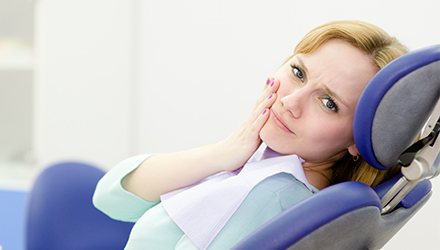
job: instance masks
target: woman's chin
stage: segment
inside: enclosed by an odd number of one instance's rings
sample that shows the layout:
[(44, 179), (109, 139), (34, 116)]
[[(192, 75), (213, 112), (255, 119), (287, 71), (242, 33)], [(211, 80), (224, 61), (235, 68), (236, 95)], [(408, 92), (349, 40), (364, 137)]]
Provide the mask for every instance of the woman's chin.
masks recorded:
[(283, 145), (279, 139), (280, 138), (276, 138), (268, 131), (269, 129), (265, 127), (263, 127), (260, 131), (259, 135), (262, 142), (266, 144), (269, 148), (278, 153), (283, 154), (292, 154), (291, 150), (289, 150), (286, 148), (284, 147), (287, 145)]

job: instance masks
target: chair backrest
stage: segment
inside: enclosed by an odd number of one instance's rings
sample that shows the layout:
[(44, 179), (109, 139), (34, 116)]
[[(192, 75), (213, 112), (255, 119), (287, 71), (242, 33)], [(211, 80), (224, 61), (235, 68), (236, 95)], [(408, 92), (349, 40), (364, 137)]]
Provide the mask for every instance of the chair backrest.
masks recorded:
[(100, 250), (123, 249), (128, 239), (128, 236), (133, 224), (113, 220), (96, 209), (92, 203), (92, 196), (98, 181), (105, 173), (101, 170), (89, 164), (77, 162), (63, 162), (48, 167), (39, 175), (29, 195), (29, 200), (27, 212), (26, 239), (26, 249), (31, 250), (61, 250)]
[[(300, 250), (331, 249), (337, 250), (342, 249), (380, 249), (426, 202), (431, 195), (431, 183), (427, 180), (418, 185), (394, 212), (386, 215), (381, 215), (381, 203), (380, 198), (374, 190), (366, 185), (356, 182), (346, 182), (334, 185), (322, 190), (308, 199), (288, 209), (268, 222), (255, 232), (236, 245), (233, 249), (242, 250), (253, 249), (257, 250), (276, 249), (296, 249)], [(383, 185), (380, 192), (385, 192), (387, 187), (392, 186), (397, 179), (393, 178)]]
[[(405, 177), (397, 176), (381, 184), (373, 189), (363, 184), (355, 182), (347, 182), (334, 185), (322, 190), (308, 199), (287, 210), (264, 225), (258, 230), (235, 246), (233, 249), (380, 249), (427, 201), (431, 195), (431, 182), (427, 179), (438, 175), (440, 160), (440, 141), (437, 136), (440, 129), (439, 111), (440, 95), (440, 45), (419, 49), (397, 59), (379, 71), (362, 94), (356, 111), (354, 125), (355, 140), (363, 158), (371, 165), (379, 169), (386, 169), (400, 163), (402, 153), (409, 152), (412, 163), (402, 171)], [(389, 195), (389, 190), (396, 190), (398, 206), (384, 211), (384, 201), (380, 199), (385, 195)], [(410, 147), (425, 124), (432, 131), (424, 142), (414, 147)], [(416, 171), (407, 170), (414, 166)], [(412, 165), (415, 161), (419, 165)], [(400, 197), (401, 191), (405, 194)]]

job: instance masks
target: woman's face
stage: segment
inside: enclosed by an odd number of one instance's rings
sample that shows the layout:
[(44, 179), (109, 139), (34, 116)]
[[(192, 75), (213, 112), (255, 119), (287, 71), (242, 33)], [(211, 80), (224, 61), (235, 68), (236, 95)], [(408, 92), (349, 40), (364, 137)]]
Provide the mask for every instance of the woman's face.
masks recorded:
[(270, 115), (268, 120), (260, 132), (261, 139), (272, 149), (283, 154), (297, 154), (308, 162), (314, 162), (319, 163), (337, 160), (344, 155), (347, 149), (352, 155), (359, 154), (354, 144), (352, 125), (355, 107), (362, 91), (368, 82), (378, 70), (368, 55), (344, 41), (334, 39), (325, 43), (316, 51), (310, 54), (299, 54), (293, 57), (278, 70), (273, 77), (281, 82), (277, 92), (277, 98), (271, 109)]

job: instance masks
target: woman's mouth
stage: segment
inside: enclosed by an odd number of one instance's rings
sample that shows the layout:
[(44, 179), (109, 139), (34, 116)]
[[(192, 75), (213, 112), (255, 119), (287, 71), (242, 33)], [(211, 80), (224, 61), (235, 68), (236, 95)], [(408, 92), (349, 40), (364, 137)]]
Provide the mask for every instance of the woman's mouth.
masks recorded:
[(289, 129), (283, 120), (281, 120), (277, 114), (271, 109), (271, 115), (273, 118), (278, 127), (282, 129), (282, 130), (286, 132), (295, 134), (294, 132)]

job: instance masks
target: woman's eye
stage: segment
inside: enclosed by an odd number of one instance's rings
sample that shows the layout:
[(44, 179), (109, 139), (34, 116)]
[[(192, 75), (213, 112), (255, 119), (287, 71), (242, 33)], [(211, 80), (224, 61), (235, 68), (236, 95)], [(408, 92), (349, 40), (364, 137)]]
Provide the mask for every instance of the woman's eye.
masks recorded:
[(305, 78), (304, 73), (301, 68), (298, 67), (294, 65), (291, 65), (292, 69), (292, 72), (294, 75), (295, 76), (302, 81), (304, 81)]
[(325, 96), (321, 98), (323, 99), (321, 100), (325, 108), (326, 108), (334, 112), (336, 112), (338, 111), (338, 107), (336, 103), (333, 99), (333, 98), (329, 96)]

